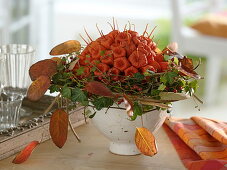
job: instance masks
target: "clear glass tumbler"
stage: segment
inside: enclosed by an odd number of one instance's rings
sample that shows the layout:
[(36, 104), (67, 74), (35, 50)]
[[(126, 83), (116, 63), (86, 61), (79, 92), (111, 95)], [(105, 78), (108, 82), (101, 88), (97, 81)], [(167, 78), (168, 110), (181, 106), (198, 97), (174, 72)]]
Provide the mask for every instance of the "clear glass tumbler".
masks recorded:
[(15, 127), (18, 125), (20, 118), (20, 108), (22, 103), (23, 97), (22, 95), (14, 93), (15, 94), (11, 93), (13, 94), (7, 95), (1, 94), (0, 105), (0, 130), (2, 130), (6, 128), (10, 128)]
[(0, 46), (0, 58), (4, 59), (3, 65), (2, 72), (1, 76), (3, 76), (2, 81), (3, 87), (4, 85), (3, 91), (6, 95), (14, 93), (23, 95), (24, 96), (26, 95), (27, 89), (31, 82), (29, 75), (29, 69), (32, 63), (34, 55), (34, 50), (31, 46), (24, 44), (10, 44), (8, 45), (4, 45)]
[(26, 96), (27, 90), (31, 82), (29, 75), (29, 69), (32, 64), (35, 50), (31, 46), (23, 44), (10, 44), (8, 45), (4, 45), (0, 46), (0, 58), (2, 62), (0, 64), (0, 72), (1, 70), (0, 78), (2, 90), (0, 98), (0, 127), (11, 127), (16, 126), (19, 120), (20, 116), (28, 116), (33, 112), (21, 109), (21, 104), (24, 97)]

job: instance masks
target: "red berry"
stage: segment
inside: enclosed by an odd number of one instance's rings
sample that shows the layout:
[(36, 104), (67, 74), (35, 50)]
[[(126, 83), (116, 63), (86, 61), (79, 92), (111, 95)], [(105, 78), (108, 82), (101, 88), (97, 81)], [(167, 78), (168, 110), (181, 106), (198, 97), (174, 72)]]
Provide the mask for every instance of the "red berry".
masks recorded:
[(120, 104), (125, 100), (122, 99), (118, 101), (118, 104)]
[(138, 89), (139, 87), (137, 85), (133, 85), (132, 89), (133, 88), (134, 89)]
[(175, 93), (177, 93), (177, 90), (175, 89), (172, 91)]

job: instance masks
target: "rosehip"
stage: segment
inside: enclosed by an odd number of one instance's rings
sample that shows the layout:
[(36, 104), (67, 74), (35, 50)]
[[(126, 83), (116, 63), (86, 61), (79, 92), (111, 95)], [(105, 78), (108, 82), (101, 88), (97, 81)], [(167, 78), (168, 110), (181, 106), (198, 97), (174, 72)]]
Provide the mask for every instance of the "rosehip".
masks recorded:
[(138, 89), (139, 87), (137, 85), (133, 85), (132, 89), (133, 88), (134, 89)]
[(118, 101), (118, 104), (120, 104), (125, 100), (122, 99)]
[(142, 91), (142, 88), (139, 88), (136, 90), (141, 91)]

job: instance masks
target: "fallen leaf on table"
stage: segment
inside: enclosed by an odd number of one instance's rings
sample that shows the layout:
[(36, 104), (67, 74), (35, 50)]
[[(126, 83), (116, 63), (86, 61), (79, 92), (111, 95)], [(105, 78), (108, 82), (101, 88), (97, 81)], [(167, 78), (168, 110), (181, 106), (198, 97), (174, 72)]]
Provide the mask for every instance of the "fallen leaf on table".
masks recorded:
[(138, 149), (139, 149), (141, 153), (148, 156), (152, 156), (156, 154), (157, 152), (157, 148), (155, 138), (151, 132), (146, 128), (142, 127), (138, 128), (136, 128), (135, 141), (135, 143)]
[(26, 161), (29, 157), (34, 149), (39, 143), (38, 141), (33, 141), (31, 142), (17, 155), (12, 162), (12, 163), (19, 164), (20, 164)]

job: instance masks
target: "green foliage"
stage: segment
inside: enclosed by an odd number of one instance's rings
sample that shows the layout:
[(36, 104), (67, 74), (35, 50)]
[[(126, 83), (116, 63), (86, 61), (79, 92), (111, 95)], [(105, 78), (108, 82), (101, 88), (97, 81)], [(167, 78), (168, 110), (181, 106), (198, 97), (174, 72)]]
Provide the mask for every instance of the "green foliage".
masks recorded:
[(98, 111), (99, 110), (100, 110), (104, 108), (107, 108), (113, 105), (114, 102), (113, 99), (106, 97), (100, 97), (96, 98), (96, 99), (92, 101), (92, 103)]
[(69, 87), (65, 86), (62, 88), (62, 96), (70, 99), (71, 97), (71, 89)]
[(133, 109), (133, 113), (137, 115), (140, 115), (141, 116), (143, 112), (142, 106), (137, 102), (134, 102)]
[(80, 102), (81, 104), (86, 106), (87, 104), (88, 106), (89, 101), (88, 103), (88, 98), (86, 93), (80, 89), (76, 87), (72, 89), (71, 101), (76, 102)]

